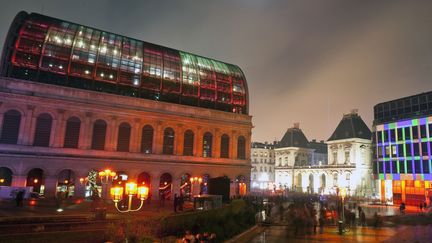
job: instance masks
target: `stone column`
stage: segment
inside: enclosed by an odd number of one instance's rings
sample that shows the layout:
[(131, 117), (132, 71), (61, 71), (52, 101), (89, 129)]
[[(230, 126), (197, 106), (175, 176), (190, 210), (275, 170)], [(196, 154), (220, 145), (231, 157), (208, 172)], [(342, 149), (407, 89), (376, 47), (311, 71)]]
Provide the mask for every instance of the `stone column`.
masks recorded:
[(198, 126), (196, 132), (196, 134), (194, 140), (194, 148), (193, 155), (196, 157), (202, 157), (203, 155), (203, 130), (201, 126)]
[[(172, 197), (174, 197), (174, 195), (176, 192), (178, 196), (180, 193), (180, 187), (181, 179), (179, 178), (176, 177), (178, 176), (173, 176), (172, 189)], [(189, 181), (188, 183), (190, 183)]]
[(134, 120), (134, 124), (131, 129), (131, 137), (130, 152), (140, 153), (141, 143), (142, 133), (140, 127), (141, 129), (141, 123), (140, 125), (141, 119), (139, 118), (135, 118)]
[(212, 157), (216, 158), (220, 158), (220, 151), (221, 135), (222, 135), (219, 128), (215, 128), (213, 135), (214, 134), (212, 147)]
[(155, 154), (162, 154), (163, 142), (163, 122), (161, 121), (157, 121), (156, 127), (154, 131), (153, 138), (153, 150), (155, 151), (151, 151)]
[(117, 126), (118, 120), (116, 116), (112, 116), (111, 119), (111, 120), (107, 125), (107, 131), (105, 143), (105, 149), (109, 151), (116, 151), (117, 147), (118, 131), (118, 124)]
[(150, 190), (149, 190), (151, 194), (151, 199), (149, 199), (153, 201), (155, 200), (159, 200), (159, 193), (160, 177), (157, 175), (151, 175), (151, 186)]
[(174, 151), (174, 155), (179, 155), (179, 156), (183, 155), (184, 139), (184, 132), (185, 130), (183, 124), (177, 124), (177, 128), (175, 131)]
[[(249, 133), (245, 136), (245, 156), (246, 160), (250, 160), (251, 158), (251, 132), (247, 132)], [(273, 162), (276, 163), (276, 161)]]
[(80, 177), (78, 177), (75, 182), (74, 187), (74, 197), (77, 198), (84, 198), (85, 196), (85, 187), (86, 185), (84, 181), (82, 184), (81, 184), (79, 180)]
[[(1, 110), (0, 115), (0, 135), (2, 132), (3, 124), (4, 116), (4, 112), (5, 111)], [(0, 107), (2, 106), (3, 102), (0, 102)]]
[(238, 139), (237, 132), (236, 130), (232, 130), (230, 138), (230, 145), (229, 158), (234, 159), (238, 159), (237, 148), (237, 141)]
[(24, 116), (24, 118), (22, 122), (21, 120), (22, 125), (20, 125), (20, 129), (18, 141), (19, 144), (27, 145), (31, 145), (32, 144), (33, 130), (32, 130), (35, 119), (33, 119), (33, 117), (35, 106), (33, 105), (27, 105), (27, 112)]
[(65, 110), (61, 109), (57, 109), (58, 114), (57, 116), (57, 120), (54, 120), (53, 123), (53, 127), (52, 131), (55, 131), (51, 133), (50, 140), (53, 147), (63, 147), (64, 138), (65, 134), (65, 125), (64, 116)]
[(92, 130), (93, 126), (92, 125), (92, 113), (90, 112), (86, 112), (85, 115), (85, 119), (81, 124), (79, 138), (79, 148), (82, 149), (89, 149), (91, 148)]
[(46, 176), (45, 179), (44, 185), (45, 187), (44, 192), (45, 198), (54, 198), (56, 195), (57, 180), (58, 180), (56, 176)]
[(22, 187), (26, 186), (27, 176), (28, 175), (17, 175), (13, 174), (12, 177), (12, 182), (11, 186), (18, 187)]

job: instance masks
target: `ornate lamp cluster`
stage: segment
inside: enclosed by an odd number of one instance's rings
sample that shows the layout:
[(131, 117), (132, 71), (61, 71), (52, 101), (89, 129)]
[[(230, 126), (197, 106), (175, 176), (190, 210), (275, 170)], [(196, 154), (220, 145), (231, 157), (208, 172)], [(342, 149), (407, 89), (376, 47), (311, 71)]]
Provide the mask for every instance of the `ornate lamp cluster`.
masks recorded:
[[(149, 189), (147, 186), (137, 186), (137, 183), (133, 182), (130, 182), (126, 183), (125, 188), (119, 186), (115, 186), (110, 189), (110, 191), (111, 197), (115, 204), (116, 209), (121, 213), (139, 211), (142, 207), (144, 202), (147, 198), (148, 197)], [(119, 209), (118, 204), (123, 198), (124, 193), (128, 196), (128, 205), (127, 209)], [(136, 195), (139, 200), (140, 198), (140, 204), (138, 208), (133, 210), (132, 205), (133, 197)]]

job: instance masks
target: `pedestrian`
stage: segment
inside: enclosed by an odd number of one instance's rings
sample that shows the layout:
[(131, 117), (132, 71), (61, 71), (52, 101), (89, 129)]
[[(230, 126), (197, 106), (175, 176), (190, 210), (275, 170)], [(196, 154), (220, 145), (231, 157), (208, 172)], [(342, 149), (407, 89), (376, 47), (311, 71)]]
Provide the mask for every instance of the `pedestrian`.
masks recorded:
[(322, 234), (323, 234), (325, 221), (323, 217), (321, 216), (319, 219), (319, 233)]
[(15, 199), (16, 203), (17, 208), (18, 207), (22, 207), (23, 206), (24, 192), (25, 191), (22, 190), (18, 191), (18, 192)]
[(423, 210), (423, 203), (421, 202), (419, 206), (420, 210), (421, 213)]
[(424, 203), (424, 210), (427, 211), (427, 204), (425, 200)]
[(177, 194), (174, 194), (174, 203), (173, 201), (174, 212), (177, 213), (178, 201), (178, 199)]
[(318, 224), (318, 222), (315, 215), (314, 217), (313, 215), (313, 233), (316, 234), (317, 233), (316, 229)]
[(401, 203), (400, 207), (399, 207), (401, 215), (402, 214), (404, 214), (405, 207), (404, 203)]
[(366, 226), (366, 219), (365, 212), (362, 210), (360, 214), (360, 218), (361, 226)]
[(185, 235), (182, 241), (182, 242), (193, 243), (195, 242), (195, 237), (194, 235), (190, 233), (191, 232), (187, 230), (185, 233)]
[(376, 211), (374, 214), (374, 227), (377, 228), (380, 226), (380, 217)]

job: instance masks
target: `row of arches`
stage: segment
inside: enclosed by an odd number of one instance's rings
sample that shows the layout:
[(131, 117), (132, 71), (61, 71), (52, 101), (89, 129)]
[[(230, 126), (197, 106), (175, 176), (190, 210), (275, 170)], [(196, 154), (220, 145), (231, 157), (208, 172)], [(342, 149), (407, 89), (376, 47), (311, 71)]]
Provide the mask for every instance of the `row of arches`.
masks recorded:
[[(194, 195), (208, 194), (208, 187), (210, 178), (209, 174), (199, 175), (200, 180), (193, 180), (192, 173), (185, 173), (181, 175), (179, 179), (175, 179), (173, 175), (167, 172), (163, 173), (159, 176), (158, 180), (154, 180), (150, 173), (144, 171), (138, 174), (136, 178), (132, 178), (127, 172), (119, 171), (116, 176), (112, 181), (112, 185), (125, 185), (128, 180), (135, 180), (140, 185), (146, 185), (152, 191), (157, 191), (160, 195), (151, 195), (157, 199), (163, 198), (168, 200), (172, 198), (174, 188), (180, 188), (175, 192), (189, 199)], [(102, 181), (98, 178), (96, 170), (90, 170), (85, 177), (79, 178), (77, 174), (71, 169), (63, 169), (56, 175), (55, 182), (46, 180), (47, 176), (44, 170), (40, 168), (33, 168), (28, 171), (25, 181), (25, 186), (29, 186), (33, 187), (33, 191), (42, 195), (45, 194), (47, 186), (54, 186), (46, 183), (55, 183), (55, 194), (58, 196), (60, 192), (66, 197), (71, 197), (75, 196), (80, 197), (84, 196), (89, 198), (92, 194), (91, 186), (92, 182), (102, 196)], [(12, 170), (6, 167), (0, 167), (0, 186), (11, 186), (13, 182), (13, 174)], [(245, 183), (247, 178), (242, 175), (238, 175), (233, 182), (236, 187), (236, 194), (242, 193), (246, 193)], [(84, 187), (84, 191), (78, 194), (76, 189), (81, 186)]]
[(353, 190), (357, 182), (352, 181), (352, 171), (348, 171), (318, 172), (310, 172), (304, 171), (295, 173), (293, 179), (292, 174), (284, 173), (276, 173), (276, 178), (277, 184), (281, 189), (286, 188), (291, 188), (296, 191), (300, 192), (315, 193), (319, 193), (330, 194), (335, 193), (335, 188), (346, 188), (349, 190)]
[[(20, 125), (22, 121), (22, 115), (18, 110), (12, 109), (5, 112), (3, 116), (2, 130), (0, 136), (0, 143), (11, 144), (17, 144), (20, 132)], [(36, 123), (34, 131), (33, 146), (37, 146), (46, 147), (50, 146), (52, 135), (53, 117), (48, 113), (41, 113), (36, 118)], [(75, 116), (66, 119), (63, 140), (63, 148), (79, 148), (79, 145), (82, 127), (81, 119)], [(102, 119), (98, 119), (92, 123), (92, 132), (90, 149), (97, 150), (106, 150), (108, 123)], [(117, 137), (116, 150), (123, 152), (130, 152), (131, 148), (132, 126), (127, 122), (123, 122), (118, 125), (117, 132)], [(152, 125), (144, 125), (141, 130), (140, 152), (147, 154), (154, 153), (154, 145), (155, 130)], [(163, 131), (163, 141), (162, 154), (171, 155), (175, 155), (176, 131), (171, 127), (166, 127)], [(195, 132), (188, 128), (184, 133), (183, 138), (183, 148), (182, 155), (187, 156), (194, 156), (194, 146), (196, 138)], [(214, 157), (214, 135), (210, 132), (205, 132), (202, 138), (202, 153), (198, 156), (207, 157)], [(220, 138), (220, 145), (219, 158), (229, 158), (230, 151), (230, 135), (223, 133)], [(246, 159), (246, 140), (244, 136), (238, 136), (237, 141), (237, 159)]]

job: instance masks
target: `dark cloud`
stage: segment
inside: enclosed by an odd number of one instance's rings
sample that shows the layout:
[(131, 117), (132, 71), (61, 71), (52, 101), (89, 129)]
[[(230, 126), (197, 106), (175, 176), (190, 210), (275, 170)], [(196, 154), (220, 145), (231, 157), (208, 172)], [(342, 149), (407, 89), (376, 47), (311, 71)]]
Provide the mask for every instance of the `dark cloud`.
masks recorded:
[(299, 121), (308, 138), (327, 139), (336, 127), (343, 114), (357, 107), (366, 123), (370, 125), (373, 119), (372, 106), (383, 101), (431, 90), (430, 79), (432, 72), (432, 34), (430, 30), (432, 1), (352, 1), (340, 0), (318, 1), (256, 0), (222, 1), (82, 1), (34, 1), (28, 0), (2, 4), (0, 19), (1, 45), (13, 16), (19, 11), (37, 12), (132, 37), (236, 64), (243, 69), (249, 83), (251, 113), (254, 122), (253, 139), (262, 141), (280, 139), (287, 128)]

